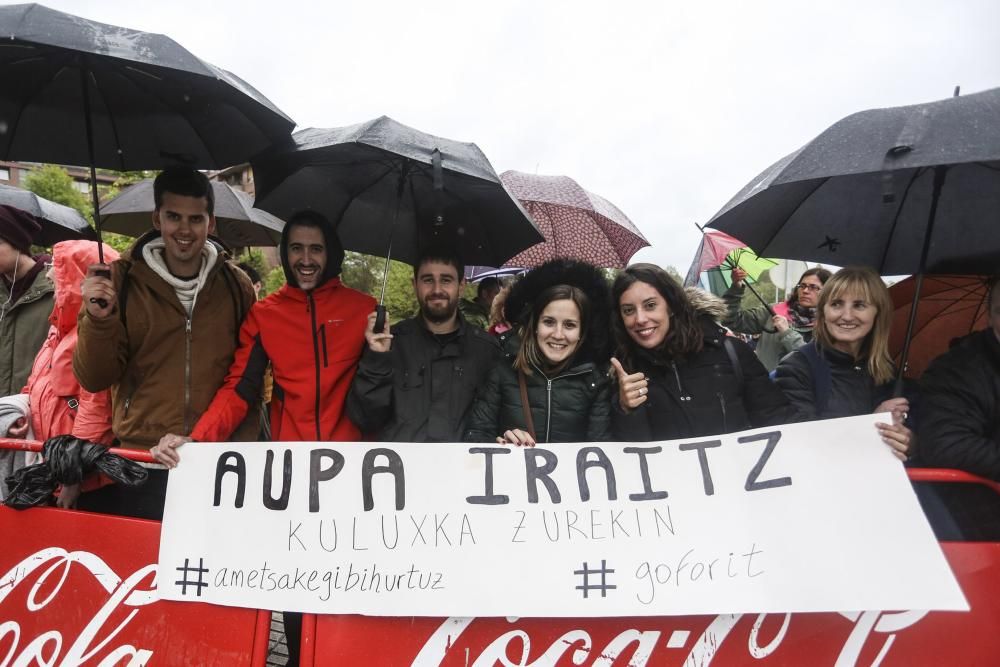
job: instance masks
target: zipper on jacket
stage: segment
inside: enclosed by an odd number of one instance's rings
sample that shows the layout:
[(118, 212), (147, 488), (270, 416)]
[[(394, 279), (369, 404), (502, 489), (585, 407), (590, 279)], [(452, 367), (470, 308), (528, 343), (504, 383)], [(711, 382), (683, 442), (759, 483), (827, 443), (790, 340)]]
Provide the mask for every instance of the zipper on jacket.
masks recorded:
[[(546, 379), (547, 385), (546, 433), (545, 443), (548, 443), (550, 438), (551, 417), (552, 387), (554, 380), (582, 375), (590, 372), (590, 370), (579, 371), (575, 373), (562, 374), (550, 380), (538, 367), (532, 364), (534, 368), (540, 375)], [(524, 407), (528, 410), (531, 410), (530, 405)]]
[(685, 394), (675, 362), (671, 362), (671, 368), (673, 372), (675, 379), (678, 391), (680, 401), (691, 401), (691, 396)]
[(193, 427), (190, 417), (191, 379), (191, 354), (192, 332), (192, 322), (190, 314), (186, 319), (185, 330), (185, 377), (184, 400), (184, 433), (189, 435)]
[(546, 437), (545, 442), (548, 443), (550, 439), (551, 415), (552, 384), (554, 382), (550, 379), (546, 378), (547, 386), (547, 407), (546, 430)]
[(307, 292), (308, 306), (311, 322), (311, 329), (313, 337), (314, 358), (316, 383), (315, 384), (315, 396), (314, 407), (316, 431), (316, 437), (317, 441), (322, 441), (320, 419), (320, 399), (321, 377), (321, 368), (318, 331), (315, 310), (315, 302), (311, 291)]

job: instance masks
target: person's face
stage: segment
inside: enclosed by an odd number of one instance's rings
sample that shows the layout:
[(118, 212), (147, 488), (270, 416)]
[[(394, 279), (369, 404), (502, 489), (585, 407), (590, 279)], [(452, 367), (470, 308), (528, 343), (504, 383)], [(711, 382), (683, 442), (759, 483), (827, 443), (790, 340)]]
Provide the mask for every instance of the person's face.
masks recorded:
[(496, 296), (500, 290), (499, 286), (494, 287), (484, 291), (481, 297), (482, 302), (487, 308), (490, 307)]
[(454, 316), (458, 306), (459, 296), (465, 284), (464, 279), (460, 280), (456, 269), (453, 265), (434, 261), (430, 261), (421, 264), (414, 279), (414, 291), (423, 316), (428, 321), (434, 323), (443, 323), (448, 321)]
[(826, 329), (837, 349), (857, 356), (866, 337), (872, 330), (878, 311), (876, 307), (866, 301), (859, 295), (849, 291), (827, 301), (823, 312)]
[(654, 286), (638, 280), (623, 292), (619, 300), (619, 312), (626, 330), (634, 342), (645, 349), (653, 349), (660, 345), (665, 339), (669, 331), (670, 323), (670, 315), (666, 300)]
[(819, 278), (815, 275), (810, 275), (802, 278), (796, 288), (799, 304), (804, 307), (813, 308), (817, 306), (820, 293), (823, 286)]
[(16, 248), (5, 240), (0, 237), (0, 273), (10, 277), (14, 272), (19, 263), (18, 260), (20, 253)]
[(153, 227), (160, 231), (165, 244), (164, 255), (168, 269), (175, 275), (187, 277), (197, 274), (201, 267), (201, 253), (209, 234), (215, 231), (215, 217), (208, 214), (208, 202), (206, 197), (194, 197), (164, 192), (160, 208), (153, 212)]
[(578, 347), (581, 335), (581, 323), (579, 310), (576, 304), (570, 299), (560, 299), (551, 302), (544, 308), (539, 317), (536, 329), (536, 342), (543, 355), (551, 364), (556, 365), (562, 363), (573, 355)]
[(993, 290), (989, 314), (989, 319), (990, 325), (997, 339), (1000, 340), (1000, 286), (996, 286)]
[(300, 289), (308, 291), (318, 286), (323, 274), (327, 259), (325, 240), (324, 234), (320, 228), (311, 226), (295, 225), (289, 230), (287, 255), (290, 269)]

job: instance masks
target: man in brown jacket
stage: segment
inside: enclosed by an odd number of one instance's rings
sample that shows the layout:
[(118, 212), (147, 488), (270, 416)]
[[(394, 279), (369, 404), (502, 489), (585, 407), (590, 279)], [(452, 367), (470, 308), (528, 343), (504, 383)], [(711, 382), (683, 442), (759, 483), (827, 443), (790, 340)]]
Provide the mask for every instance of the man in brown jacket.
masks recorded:
[[(139, 238), (124, 256), (109, 266), (93, 265), (83, 284), (78, 343), (74, 355), (74, 371), (81, 385), (92, 392), (112, 388), (113, 429), (121, 447), (150, 450), (166, 432), (188, 433), (220, 388), (232, 363), (242, 320), (255, 299), (248, 277), (228, 259), (222, 246), (208, 238), (215, 228), (213, 190), (205, 175), (188, 168), (170, 168), (161, 173), (154, 183), (153, 230)], [(151, 468), (148, 484), (133, 490), (115, 484), (81, 496), (79, 508), (161, 519), (167, 471)], [(233, 436), (235, 440), (255, 440), (259, 414), (253, 412)], [(110, 269), (111, 279), (99, 274)]]

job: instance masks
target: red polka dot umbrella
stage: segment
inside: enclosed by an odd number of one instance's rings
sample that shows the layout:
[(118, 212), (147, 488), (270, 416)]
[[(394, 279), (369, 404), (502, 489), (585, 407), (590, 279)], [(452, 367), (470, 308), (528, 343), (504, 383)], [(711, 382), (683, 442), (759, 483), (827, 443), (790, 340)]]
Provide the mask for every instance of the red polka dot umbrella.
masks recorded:
[(604, 198), (585, 190), (570, 177), (537, 175), (507, 170), (499, 178), (510, 193), (519, 200), (544, 236), (545, 241), (528, 248), (506, 262), (504, 266), (530, 268), (555, 258), (567, 258), (585, 261), (602, 268), (623, 268), (639, 249), (650, 245), (637, 228), (618, 208)]

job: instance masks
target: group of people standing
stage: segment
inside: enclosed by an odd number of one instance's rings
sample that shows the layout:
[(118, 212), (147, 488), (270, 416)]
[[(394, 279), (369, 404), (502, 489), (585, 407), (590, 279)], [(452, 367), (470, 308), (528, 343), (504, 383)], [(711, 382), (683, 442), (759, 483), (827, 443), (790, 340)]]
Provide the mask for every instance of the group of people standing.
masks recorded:
[[(639, 263), (623, 269), (610, 285), (603, 271), (580, 261), (555, 260), (528, 272), (501, 292), (494, 282), (480, 287), (476, 302), (459, 307), (465, 285), (463, 260), (448, 245), (427, 245), (414, 265), (412, 284), (420, 312), (376, 331), (375, 300), (340, 282), (344, 252), (332, 224), (308, 209), (288, 219), (278, 247), (287, 284), (258, 303), (253, 284), (212, 235), (215, 227), (213, 190), (203, 173), (174, 167), (155, 178), (152, 228), (120, 257), (105, 247), (110, 264), (97, 264), (95, 243), (57, 243), (50, 258), (31, 258), (28, 249), (38, 226), (26, 213), (0, 206), (0, 330), (3, 356), (0, 371), (0, 424), (6, 436), (44, 438), (65, 433), (108, 445), (149, 450), (157, 462), (143, 487), (129, 488), (98, 479), (62, 488), (59, 505), (160, 519), (168, 469), (179, 464), (184, 442), (259, 439), (263, 422), (274, 441), (494, 442), (516, 447), (569, 442), (664, 440), (704, 436), (790, 422), (884, 412), (878, 431), (895, 456), (906, 461), (914, 450), (915, 430), (921, 432), (920, 458), (930, 465), (965, 468), (1000, 480), (1000, 299), (990, 290), (990, 330), (971, 335), (929, 369), (919, 398), (910, 385), (898, 396), (888, 345), (892, 308), (887, 289), (876, 272), (863, 268), (807, 270), (785, 305), (747, 310), (740, 308), (745, 275), (735, 270), (733, 287), (722, 299), (681, 285), (659, 266)], [(756, 354), (729, 330), (762, 335)]]
[[(93, 441), (149, 450), (165, 469), (178, 465), (183, 442), (260, 438), (261, 410), (266, 410), (271, 440), (493, 441), (514, 446), (583, 441), (642, 441), (695, 437), (790, 422), (879, 412), (888, 415), (878, 429), (884, 441), (904, 461), (914, 451), (916, 410), (933, 434), (920, 450), (924, 461), (999, 476), (1000, 456), (980, 443), (969, 453), (974, 437), (995, 443), (994, 401), (985, 400), (977, 420), (992, 427), (957, 446), (953, 415), (962, 414), (939, 366), (932, 367), (926, 392), (946, 393), (950, 420), (935, 414), (935, 401), (893, 388), (894, 368), (887, 349), (892, 305), (880, 276), (865, 268), (807, 270), (785, 304), (748, 310), (740, 307), (745, 274), (735, 269), (733, 286), (722, 299), (682, 286), (664, 270), (648, 263), (629, 266), (610, 284), (601, 270), (579, 261), (554, 260), (523, 275), (494, 303), (500, 285), (492, 281), (481, 285), (476, 300), (462, 303), (464, 263), (448, 245), (428, 245), (414, 266), (413, 288), (420, 312), (376, 333), (373, 299), (340, 283), (344, 253), (333, 226), (317, 213), (306, 209), (288, 219), (279, 247), (287, 284), (259, 303), (249, 279), (214, 237), (213, 191), (203, 173), (177, 167), (163, 172), (155, 181), (152, 229), (111, 265), (94, 265), (94, 243), (57, 243), (53, 258), (55, 307), (43, 301), (37, 309), (50, 319), (51, 329), (30, 378), (4, 377), (11, 395), (22, 388), (37, 406), (28, 414), (35, 438), (67, 430)], [(44, 264), (27, 256), (35, 222), (7, 207), (0, 211), (0, 251), (7, 301), (1, 315), (44, 299), (51, 278), (42, 281)], [(156, 518), (161, 510), (166, 471), (155, 468), (140, 491), (105, 484), (87, 494), (67, 488), (59, 503)], [(992, 335), (981, 334), (948, 361), (991, 370), (1000, 324)], [(28, 345), (27, 336), (6, 333), (15, 320), (0, 316), (6, 344)], [(488, 333), (486, 313), (499, 307), (503, 333)], [(761, 334), (756, 354), (729, 331)], [(9, 422), (8, 436), (27, 436), (28, 418)], [(265, 377), (270, 384), (270, 401), (263, 403)], [(24, 327), (31, 317), (23, 313), (15, 325)]]

